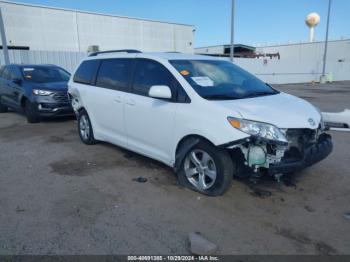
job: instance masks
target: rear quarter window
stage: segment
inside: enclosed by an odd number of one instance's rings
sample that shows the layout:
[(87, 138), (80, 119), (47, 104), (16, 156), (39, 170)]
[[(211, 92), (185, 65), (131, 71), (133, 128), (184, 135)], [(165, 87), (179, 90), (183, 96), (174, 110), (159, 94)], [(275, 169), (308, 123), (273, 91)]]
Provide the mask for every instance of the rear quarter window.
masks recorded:
[(11, 78), (11, 74), (8, 66), (6, 66), (2, 72), (2, 77), (8, 80), (12, 79)]
[(89, 60), (81, 63), (81, 64), (77, 70), (73, 78), (73, 81), (79, 83), (91, 85), (93, 82), (95, 78), (99, 63), (99, 60)]

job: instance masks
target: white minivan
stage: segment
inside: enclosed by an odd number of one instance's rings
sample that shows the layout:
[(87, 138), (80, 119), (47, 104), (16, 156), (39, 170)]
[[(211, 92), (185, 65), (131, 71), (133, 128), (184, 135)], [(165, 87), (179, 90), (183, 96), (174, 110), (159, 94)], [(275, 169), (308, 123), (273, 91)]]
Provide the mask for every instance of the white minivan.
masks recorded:
[(310, 166), (326, 158), (332, 152), (333, 146), (331, 136), (325, 133), (321, 112), (309, 103), (299, 98), (277, 91), (251, 74), (230, 62), (212, 57), (174, 53), (144, 53), (134, 50), (119, 50), (95, 53), (83, 60), (69, 81), (69, 95), (78, 118), (78, 129), (81, 140), (89, 146), (97, 141), (105, 141), (122, 147), (157, 160), (173, 167), (181, 184), (206, 195), (215, 196), (221, 195), (230, 187), (233, 177), (255, 177), (269, 175), (278, 179), (281, 175), (293, 173)]

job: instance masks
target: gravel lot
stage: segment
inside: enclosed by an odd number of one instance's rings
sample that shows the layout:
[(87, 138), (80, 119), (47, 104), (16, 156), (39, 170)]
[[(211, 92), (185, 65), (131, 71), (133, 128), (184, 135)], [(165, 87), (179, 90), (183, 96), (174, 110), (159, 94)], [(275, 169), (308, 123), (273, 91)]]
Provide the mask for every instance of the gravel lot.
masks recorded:
[[(319, 164), (296, 175), (294, 182), (287, 185), (271, 181), (264, 181), (257, 185), (244, 181), (234, 180), (232, 187), (223, 197), (209, 198), (178, 186), (174, 175), (170, 169), (159, 163), (114, 146), (102, 143), (90, 147), (82, 144), (79, 140), (74, 119), (48, 121), (33, 125), (27, 124), (24, 117), (15, 113), (0, 114), (0, 254), (189, 254), (188, 233), (197, 231), (219, 246), (218, 254), (350, 254), (350, 221), (343, 217), (344, 213), (350, 212), (350, 173), (347, 165), (350, 161), (350, 133), (332, 132), (335, 144), (335, 151), (329, 158)], [(298, 85), (276, 86), (276, 88), (303, 97), (326, 111), (340, 111), (350, 106), (350, 81), (320, 87), (319, 85)], [(140, 176), (146, 177), (149, 182), (139, 183), (132, 180)]]

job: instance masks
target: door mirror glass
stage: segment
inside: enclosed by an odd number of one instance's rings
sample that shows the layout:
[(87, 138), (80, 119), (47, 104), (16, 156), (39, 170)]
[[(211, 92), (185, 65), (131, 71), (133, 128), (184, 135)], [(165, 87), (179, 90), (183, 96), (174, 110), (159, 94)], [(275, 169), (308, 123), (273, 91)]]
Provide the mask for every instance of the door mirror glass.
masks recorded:
[(172, 97), (171, 91), (169, 87), (165, 85), (154, 85), (156, 86), (152, 86), (149, 91), (149, 96), (154, 98), (163, 99), (171, 99)]
[(20, 78), (16, 78), (12, 80), (13, 83), (19, 85), (23, 84), (22, 83), (22, 80)]

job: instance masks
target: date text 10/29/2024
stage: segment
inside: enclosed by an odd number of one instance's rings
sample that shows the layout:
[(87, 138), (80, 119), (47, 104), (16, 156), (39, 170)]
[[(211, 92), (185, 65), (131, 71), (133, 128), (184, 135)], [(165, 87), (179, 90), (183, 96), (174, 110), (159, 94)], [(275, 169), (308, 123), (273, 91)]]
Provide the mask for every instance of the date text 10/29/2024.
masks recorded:
[(215, 256), (209, 256), (203, 255), (205, 256), (128, 256), (127, 259), (129, 261), (220, 261), (219, 257)]

